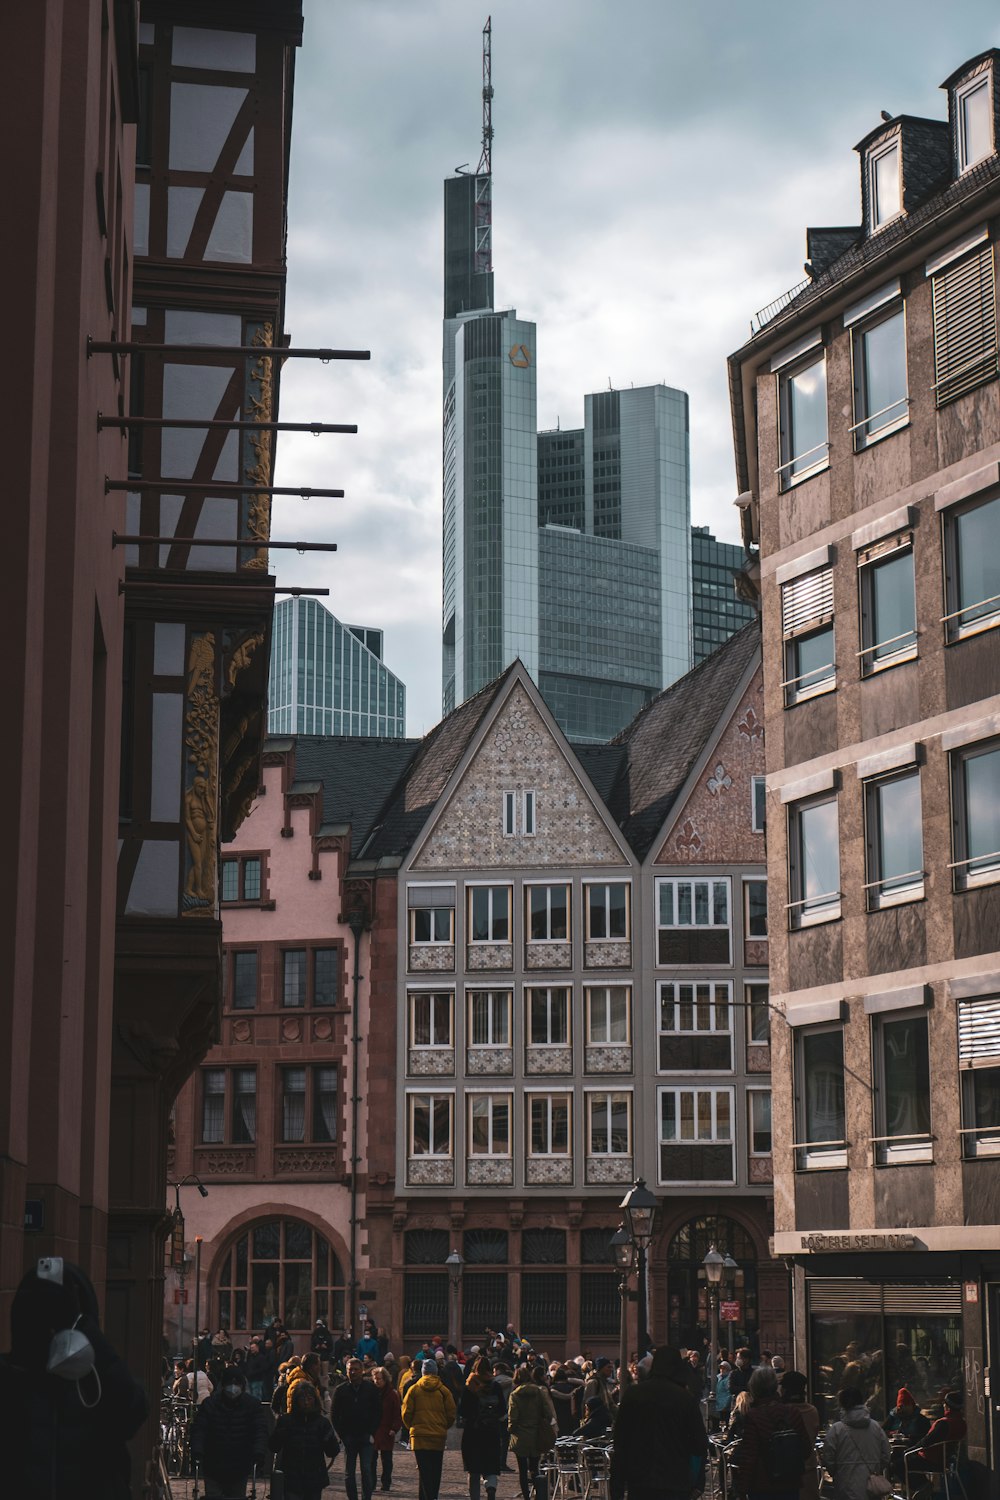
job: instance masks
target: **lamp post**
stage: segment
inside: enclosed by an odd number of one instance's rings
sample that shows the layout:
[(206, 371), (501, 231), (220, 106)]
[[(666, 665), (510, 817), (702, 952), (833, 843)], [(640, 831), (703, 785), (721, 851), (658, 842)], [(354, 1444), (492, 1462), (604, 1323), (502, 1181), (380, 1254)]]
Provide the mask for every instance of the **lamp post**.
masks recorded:
[(658, 1199), (646, 1186), (644, 1179), (639, 1178), (628, 1192), (620, 1205), (625, 1214), (625, 1223), (637, 1253), (638, 1283), (638, 1328), (639, 1358), (645, 1357), (649, 1347), (646, 1274), (647, 1256), (652, 1240), (655, 1217), (658, 1206)]
[(633, 1268), (635, 1248), (630, 1235), (623, 1222), (612, 1236), (610, 1242), (616, 1266), (621, 1273), (619, 1284), (620, 1307), (619, 1354), (619, 1384), (622, 1389), (628, 1384), (631, 1378), (628, 1363), (628, 1334), (627, 1307), (629, 1291), (629, 1278)]
[(445, 1264), (449, 1276), (450, 1286), (450, 1342), (456, 1347), (460, 1345), (459, 1330), (459, 1292), (464, 1265), (464, 1261), (457, 1249), (453, 1249), (447, 1258)]
[(175, 1182), (168, 1181), (167, 1186), (173, 1188), (175, 1193), (175, 1205), (170, 1226), (170, 1265), (177, 1273), (179, 1286), (178, 1347), (184, 1350), (184, 1309), (186, 1290), (187, 1259), (185, 1253), (186, 1230), (184, 1217), (180, 1204), (180, 1188), (189, 1185), (196, 1185), (202, 1198), (208, 1197), (208, 1190), (197, 1175), (192, 1173)]
[(725, 1265), (724, 1257), (719, 1253), (713, 1242), (702, 1263), (705, 1271), (709, 1294), (711, 1322), (708, 1378), (709, 1388), (707, 1407), (708, 1420), (711, 1425), (716, 1413), (716, 1385), (719, 1357), (718, 1341), (719, 1337), (719, 1290)]

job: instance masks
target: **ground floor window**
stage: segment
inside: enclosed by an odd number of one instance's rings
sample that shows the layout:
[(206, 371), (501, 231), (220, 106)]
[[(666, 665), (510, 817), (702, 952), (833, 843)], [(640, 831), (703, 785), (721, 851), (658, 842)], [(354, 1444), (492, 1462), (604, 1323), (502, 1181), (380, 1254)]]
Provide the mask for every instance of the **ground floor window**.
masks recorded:
[(720, 1215), (708, 1215), (691, 1220), (676, 1232), (667, 1249), (667, 1292), (669, 1343), (678, 1347), (702, 1347), (710, 1332), (711, 1313), (703, 1260), (711, 1245), (737, 1262), (732, 1285), (724, 1300), (739, 1309), (736, 1319), (720, 1321), (720, 1347), (731, 1352), (745, 1343), (754, 1348), (758, 1330), (756, 1248), (750, 1234), (739, 1223)]
[(236, 1331), (265, 1329), (276, 1319), (292, 1331), (309, 1331), (321, 1317), (332, 1327), (344, 1327), (346, 1280), (340, 1260), (327, 1240), (303, 1222), (291, 1218), (267, 1220), (248, 1227), (223, 1255), (217, 1278), (217, 1326)]
[(836, 1417), (836, 1392), (846, 1384), (860, 1385), (872, 1416), (882, 1422), (894, 1404), (896, 1392), (902, 1385), (910, 1389), (919, 1407), (932, 1419), (941, 1414), (941, 1395), (952, 1387), (964, 1385), (962, 1333), (961, 1285), (957, 1282), (921, 1283), (877, 1283), (854, 1278), (812, 1278), (807, 1281), (812, 1399), (824, 1423)]

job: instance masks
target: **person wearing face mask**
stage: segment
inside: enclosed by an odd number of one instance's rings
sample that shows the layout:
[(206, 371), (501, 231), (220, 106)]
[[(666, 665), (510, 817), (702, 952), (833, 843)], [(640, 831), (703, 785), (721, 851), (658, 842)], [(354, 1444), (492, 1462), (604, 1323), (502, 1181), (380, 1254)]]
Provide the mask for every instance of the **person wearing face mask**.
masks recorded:
[(206, 1497), (243, 1497), (253, 1467), (262, 1463), (267, 1450), (267, 1428), (263, 1405), (247, 1393), (245, 1376), (233, 1367), (227, 1367), (223, 1373), (220, 1386), (197, 1410), (191, 1431), (191, 1452), (204, 1477)]
[(43, 1259), (21, 1280), (11, 1308), (11, 1350), (0, 1358), (0, 1439), (3, 1455), (3, 1493), (21, 1500), (120, 1500), (129, 1494), (129, 1455), (126, 1443), (139, 1429), (147, 1414), (146, 1395), (100, 1330), (96, 1295), (86, 1274), (74, 1264), (55, 1257)]
[(285, 1500), (321, 1500), (322, 1489), (328, 1484), (327, 1457), (334, 1460), (340, 1451), (340, 1446), (330, 1421), (323, 1415), (318, 1394), (309, 1382), (300, 1382), (293, 1391), (288, 1414), (280, 1417), (269, 1441), (270, 1448), (281, 1456)]

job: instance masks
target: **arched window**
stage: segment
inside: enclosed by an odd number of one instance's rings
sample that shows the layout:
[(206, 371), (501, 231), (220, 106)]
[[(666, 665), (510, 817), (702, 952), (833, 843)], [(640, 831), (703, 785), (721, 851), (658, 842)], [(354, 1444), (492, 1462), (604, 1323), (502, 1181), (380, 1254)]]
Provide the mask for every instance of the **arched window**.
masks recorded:
[(724, 1350), (755, 1339), (758, 1327), (756, 1247), (751, 1235), (738, 1223), (721, 1215), (708, 1215), (691, 1220), (680, 1227), (671, 1240), (667, 1250), (668, 1337), (672, 1344), (700, 1347), (708, 1335), (710, 1315), (707, 1282), (702, 1262), (711, 1245), (738, 1262), (732, 1286), (726, 1300), (738, 1306), (739, 1316), (734, 1322), (723, 1321), (720, 1326), (720, 1343)]
[(331, 1328), (344, 1328), (346, 1280), (340, 1260), (326, 1239), (300, 1220), (288, 1218), (267, 1220), (250, 1226), (231, 1244), (221, 1261), (217, 1279), (218, 1325), (233, 1330), (261, 1330), (278, 1318), (290, 1332), (311, 1330), (317, 1318), (324, 1318)]

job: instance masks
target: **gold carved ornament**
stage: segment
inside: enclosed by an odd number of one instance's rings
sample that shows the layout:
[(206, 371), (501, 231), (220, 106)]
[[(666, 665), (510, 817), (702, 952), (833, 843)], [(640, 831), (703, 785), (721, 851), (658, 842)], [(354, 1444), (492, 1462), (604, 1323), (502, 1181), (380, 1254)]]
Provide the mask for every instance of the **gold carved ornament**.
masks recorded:
[(185, 769), (184, 817), (187, 858), (182, 905), (183, 916), (214, 916), (217, 890), (218, 755), (219, 751), (220, 707), (215, 684), (215, 635), (208, 632), (191, 636), (188, 661), (184, 739), (186, 756)]
[[(257, 422), (270, 422), (273, 410), (274, 358), (260, 355), (250, 368), (249, 381), (258, 387), (259, 395), (250, 394), (245, 414)], [(261, 544), (253, 557), (245, 564), (247, 568), (266, 571), (268, 562), (267, 546), (270, 530), (271, 494), (255, 494), (250, 497), (247, 527), (251, 539)], [(244, 477), (255, 487), (266, 487), (272, 483), (272, 434), (270, 430), (249, 434), (249, 445), (255, 460), (244, 468)], [(273, 324), (267, 321), (260, 326), (251, 342), (258, 347), (273, 346)]]

